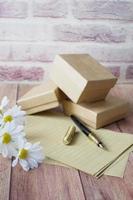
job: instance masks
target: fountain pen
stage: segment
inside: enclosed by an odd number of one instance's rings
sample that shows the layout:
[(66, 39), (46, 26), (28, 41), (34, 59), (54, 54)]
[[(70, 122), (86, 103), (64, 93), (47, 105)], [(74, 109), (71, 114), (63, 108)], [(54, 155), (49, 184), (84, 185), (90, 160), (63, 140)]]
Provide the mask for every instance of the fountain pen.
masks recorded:
[(72, 120), (84, 134), (88, 137), (99, 147), (103, 149), (104, 149), (104, 147), (101, 141), (93, 134), (91, 130), (82, 123), (75, 115), (72, 115), (70, 116)]

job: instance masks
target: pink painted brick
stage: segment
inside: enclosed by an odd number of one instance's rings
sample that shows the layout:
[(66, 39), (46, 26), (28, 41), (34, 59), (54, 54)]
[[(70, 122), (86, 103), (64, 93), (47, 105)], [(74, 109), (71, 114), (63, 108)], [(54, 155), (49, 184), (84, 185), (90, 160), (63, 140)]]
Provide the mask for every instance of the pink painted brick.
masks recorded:
[(11, 54), (10, 59), (12, 61), (28, 61), (32, 60), (30, 58), (30, 51), (31, 45), (27, 43), (12, 43), (11, 46), (11, 51), (10, 56)]
[(53, 61), (54, 57), (60, 49), (61, 48), (61, 52), (63, 48), (64, 47), (57, 47), (56, 45), (48, 45), (37, 43), (38, 44), (30, 43), (32, 44), (28, 43), (12, 43), (11, 48), (11, 56), (10, 60), (13, 61), (30, 61), (37, 62), (35, 61), (44, 62), (48, 62)]
[(19, 0), (21, 1), (17, 0), (19, 1), (15, 0), (0, 0), (0, 17), (11, 18), (23, 18), (27, 17), (27, 9), (28, 11), (27, 3), (28, 2), (24, 1)]
[(42, 68), (40, 67), (32, 67), (28, 69), (27, 69), (24, 67), (15, 67), (1, 66), (0, 69), (0, 81), (38, 81), (43, 80), (44, 72)]
[(67, 45), (61, 44), (63, 45), (59, 44), (56, 43), (52, 45), (48, 45), (32, 44), (31, 47), (30, 58), (32, 61), (49, 62), (53, 61), (55, 57), (55, 55), (63, 53), (69, 54), (67, 53), (81, 53), (82, 51), (82, 49), (80, 49), (76, 46), (72, 44), (65, 44)]
[(36, 44), (32, 44), (30, 50), (30, 57), (31, 61), (36, 62), (34, 61), (45, 62), (49, 62), (53, 60), (53, 55), (55, 50), (56, 52), (55, 46), (46, 45)]
[(78, 25), (72, 24), (74, 25), (68, 24), (64, 24), (62, 25), (58, 25), (54, 27), (54, 32), (55, 40), (59, 40), (64, 41), (73, 42), (88, 41), (103, 42), (109, 43), (112, 42), (116, 43), (125, 42), (126, 37), (126, 33), (124, 29), (124, 28), (111, 27), (103, 25)]
[(10, 59), (10, 45), (8, 44), (0, 43), (0, 61), (5, 61), (9, 59)]
[(118, 78), (120, 77), (120, 67), (109, 67), (108, 69), (110, 70), (112, 74)]
[(133, 2), (129, 1), (123, 1), (125, 0), (120, 1), (110, 0), (100, 0), (102, 1), (96, 0), (89, 0), (91, 1), (85, 0), (73, 0), (73, 14), (76, 18), (81, 19), (106, 19), (125, 20), (133, 20)]
[(79, 47), (82, 52), (87, 53), (91, 55), (98, 60), (102, 62), (124, 62), (126, 63), (133, 62), (133, 47), (130, 47), (126, 46), (128, 47), (110, 46), (105, 46), (89, 45), (82, 45)]
[(70, 43), (66, 44), (62, 44), (54, 43), (53, 45), (33, 44), (31, 45), (30, 56), (31, 61), (49, 62), (52, 62), (57, 54), (63, 54), (80, 53), (87, 53), (85, 52), (89, 50), (83, 47), (85, 46), (80, 45), (68, 44)]
[(9, 41), (38, 41), (45, 40), (47, 39), (49, 35), (47, 31), (47, 25), (46, 25), (43, 23), (36, 22), (32, 21), (33, 22), (21, 21), (3, 21), (5, 22), (0, 22), (0, 40)]
[(128, 67), (126, 71), (126, 79), (130, 79), (131, 80), (132, 79), (133, 81), (133, 65), (132, 65), (128, 66)]
[(43, 44), (39, 43), (35, 44), (25, 43), (18, 43), (16, 44), (12, 44), (11, 47), (10, 59), (8, 60), (17, 61), (33, 61), (48, 62), (53, 61), (54, 57), (58, 54), (77, 53), (84, 53), (92, 55), (93, 57), (102, 62), (133, 62), (133, 48), (131, 47), (123, 47), (123, 48), (118, 46), (116, 47), (107, 45), (101, 46), (94, 44), (78, 44), (74, 43), (62, 44), (55, 43), (52, 45)]
[(56, 18), (65, 17), (67, 14), (67, 6), (66, 1), (60, 0), (34, 0), (33, 7), (33, 16), (38, 17), (49, 17)]

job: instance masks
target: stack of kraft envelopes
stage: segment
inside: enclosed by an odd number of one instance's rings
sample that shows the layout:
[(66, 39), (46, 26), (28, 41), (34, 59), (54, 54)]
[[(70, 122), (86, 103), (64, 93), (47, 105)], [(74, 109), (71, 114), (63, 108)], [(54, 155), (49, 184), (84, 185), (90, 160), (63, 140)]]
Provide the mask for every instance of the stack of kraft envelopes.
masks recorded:
[[(110, 89), (116, 84), (117, 78), (109, 72), (107, 68), (106, 68), (89, 55), (85, 54), (65, 54), (56, 56), (54, 62), (50, 77), (51, 80), (34, 87), (16, 102), (27, 112), (26, 128), (27, 136), (33, 141), (41, 141), (42, 146), (44, 147), (47, 158), (45, 162), (52, 164), (56, 164), (75, 168), (100, 178), (104, 174), (114, 176), (123, 177), (124, 172), (128, 157), (133, 148), (133, 138), (131, 134), (123, 134), (101, 128), (106, 125), (112, 123), (125, 117), (128, 111), (128, 103), (118, 97), (112, 96), (109, 93)], [(63, 142), (63, 138), (67, 131), (69, 126), (73, 124), (72, 120), (70, 119), (69, 115), (75, 115), (85, 123), (98, 137), (106, 145), (107, 149), (105, 150), (99, 148), (90, 140), (76, 127), (77, 133), (72, 144), (66, 146)], [(64, 111), (56, 112), (52, 109), (61, 106)]]

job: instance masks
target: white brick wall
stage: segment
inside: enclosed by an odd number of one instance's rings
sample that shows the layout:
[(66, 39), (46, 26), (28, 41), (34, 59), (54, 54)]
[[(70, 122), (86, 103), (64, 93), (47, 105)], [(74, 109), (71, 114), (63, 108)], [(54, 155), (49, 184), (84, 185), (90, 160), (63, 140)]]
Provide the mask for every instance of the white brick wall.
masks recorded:
[(53, 0), (0, 0), (0, 81), (41, 81), (47, 77), (52, 66), (52, 62), (56, 54), (63, 53), (86, 53), (90, 54), (108, 67), (115, 75), (119, 76), (119, 80), (122, 82), (133, 82), (133, 0)]

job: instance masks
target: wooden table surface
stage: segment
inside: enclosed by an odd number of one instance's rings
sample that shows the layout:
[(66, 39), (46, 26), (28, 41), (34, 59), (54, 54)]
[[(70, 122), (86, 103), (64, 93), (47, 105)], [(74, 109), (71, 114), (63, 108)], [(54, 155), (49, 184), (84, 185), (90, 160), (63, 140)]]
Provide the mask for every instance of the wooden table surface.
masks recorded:
[[(64, 200), (133, 200), (133, 153), (130, 153), (127, 165), (125, 171), (123, 179), (118, 177), (104, 176), (98, 180), (92, 176), (84, 173), (75, 169), (69, 169), (64, 167), (47, 165), (48, 164), (42, 164), (38, 169), (32, 170), (28, 172), (23, 171), (20, 166), (14, 167), (16, 168), (11, 168), (11, 161), (0, 157), (0, 200)], [(112, 94), (123, 98), (130, 102), (130, 112), (126, 119), (121, 120), (105, 128), (122, 132), (133, 133), (133, 85), (129, 85), (117, 85), (111, 92)], [(15, 104), (16, 100), (26, 92), (33, 86), (29, 85), (5, 84), (0, 84), (0, 99), (5, 95), (9, 97), (11, 101), (11, 105)]]

